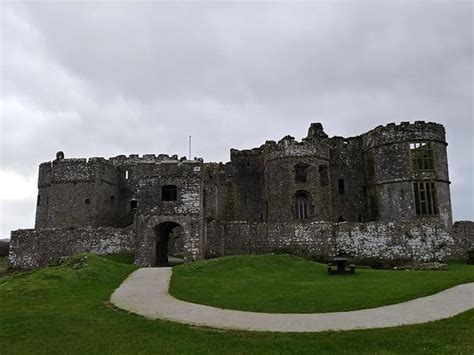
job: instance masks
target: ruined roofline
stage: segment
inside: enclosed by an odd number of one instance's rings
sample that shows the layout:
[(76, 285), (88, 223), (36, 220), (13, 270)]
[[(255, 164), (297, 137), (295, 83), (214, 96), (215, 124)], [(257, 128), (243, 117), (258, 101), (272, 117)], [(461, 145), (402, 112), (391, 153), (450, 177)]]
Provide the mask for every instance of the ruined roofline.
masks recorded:
[(336, 136), (328, 137), (320, 123), (312, 123), (309, 129), (308, 136), (301, 139), (301, 141), (296, 140), (295, 137), (288, 135), (279, 140), (278, 142), (274, 140), (268, 140), (259, 147), (240, 150), (232, 148), (230, 151), (231, 153), (231, 157), (248, 157), (261, 155), (272, 150), (281, 150), (288, 144), (292, 144), (296, 146), (301, 146), (318, 144), (318, 140), (311, 139), (315, 137), (310, 137), (311, 129), (315, 130), (316, 137), (326, 138), (331, 142), (338, 142), (343, 141), (348, 143), (351, 141), (358, 140), (392, 131), (399, 131), (402, 135), (406, 129), (412, 130), (415, 129), (428, 129), (437, 133), (439, 137), (437, 140), (445, 142), (444, 136), (445, 130), (443, 125), (435, 122), (415, 121), (412, 123), (408, 121), (403, 121), (398, 124), (393, 122), (378, 126), (364, 133), (350, 137)]
[(51, 166), (55, 164), (87, 165), (105, 164), (116, 167), (123, 165), (142, 163), (155, 163), (159, 164), (164, 163), (199, 163), (199, 164), (203, 163), (203, 159), (195, 157), (193, 160), (189, 160), (184, 156), (180, 158), (176, 155), (158, 154), (160, 155), (150, 154), (143, 154), (141, 157), (137, 154), (130, 154), (128, 157), (124, 155), (120, 155), (108, 158), (101, 157), (81, 158), (62, 158), (40, 163), (40, 167)]
[[(308, 135), (299, 141), (292, 136), (288, 135), (282, 138), (278, 141), (272, 140), (268, 140), (259, 147), (241, 150), (233, 148), (230, 149), (230, 158), (251, 157), (257, 157), (263, 155), (268, 152), (283, 150), (289, 145), (304, 147), (310, 145), (318, 145), (321, 139), (327, 139), (331, 142), (337, 143), (341, 141), (347, 142), (360, 139), (367, 140), (389, 132), (397, 132), (402, 135), (408, 130), (418, 129), (431, 131), (438, 137), (432, 138), (441, 142), (445, 142), (445, 129), (443, 125), (435, 122), (415, 121), (413, 124), (407, 121), (403, 121), (398, 124), (392, 122), (385, 125), (380, 125), (371, 130), (355, 136), (348, 137), (336, 136), (330, 137), (325, 133), (321, 123), (312, 123), (308, 130)], [(116, 167), (122, 165), (142, 163), (174, 163), (178, 162), (195, 163), (203, 163), (204, 159), (195, 157), (193, 160), (189, 160), (184, 156), (180, 158), (176, 155), (160, 154), (144, 154), (140, 156), (137, 154), (121, 155), (108, 158), (101, 157), (81, 158), (63, 158), (51, 161), (43, 162), (39, 166), (47, 165), (51, 166), (59, 161), (72, 164), (94, 164), (99, 163), (106, 164), (110, 164)], [(409, 137), (406, 139), (413, 139)]]
[(409, 128), (428, 128), (436, 130), (445, 131), (444, 125), (434, 122), (426, 122), (422, 120), (420, 121), (414, 121), (414, 123), (407, 121), (403, 121), (398, 124), (392, 122), (384, 125), (380, 125), (358, 136), (363, 136), (374, 133), (378, 133), (387, 130), (403, 130)]

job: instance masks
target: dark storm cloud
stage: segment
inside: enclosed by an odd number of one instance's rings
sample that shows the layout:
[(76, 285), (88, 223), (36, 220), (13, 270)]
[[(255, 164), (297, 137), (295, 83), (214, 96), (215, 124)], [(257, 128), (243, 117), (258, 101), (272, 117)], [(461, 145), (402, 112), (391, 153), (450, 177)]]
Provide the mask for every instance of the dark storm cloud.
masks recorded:
[[(472, 107), (472, 6), (469, 2), (441, 3), (296, 3), (292, 4), (250, 3), (86, 3), (38, 3), (2, 5), (2, 122), (1, 169), (33, 179), (39, 162), (53, 158), (55, 152), (62, 148), (68, 157), (109, 156), (126, 153), (187, 153), (187, 135), (192, 133), (195, 154), (209, 160), (228, 160), (229, 147), (248, 148), (290, 133), (301, 139), (311, 121), (322, 121), (329, 135), (357, 135), (380, 124), (391, 122), (422, 120), (441, 122), (447, 127), (454, 211), (455, 218), (473, 218)], [(15, 210), (13, 202), (4, 202), (2, 217), (2, 236), (6, 230), (31, 225), (27, 220), (20, 225), (7, 222), (5, 216), (17, 216), (22, 209)]]

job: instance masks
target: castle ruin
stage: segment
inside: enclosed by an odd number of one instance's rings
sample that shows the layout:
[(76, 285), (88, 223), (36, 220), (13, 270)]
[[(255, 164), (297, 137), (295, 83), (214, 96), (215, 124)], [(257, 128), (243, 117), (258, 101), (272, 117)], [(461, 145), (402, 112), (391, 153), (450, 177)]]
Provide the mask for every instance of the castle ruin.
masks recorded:
[(79, 252), (109, 253), (134, 252), (136, 265), (145, 266), (166, 265), (169, 255), (182, 256), (186, 261), (231, 254), (263, 253), (284, 250), (302, 255), (326, 257), (343, 250), (360, 258), (381, 259), (440, 260), (471, 246), (459, 245), (460, 238), (452, 234), (452, 218), (445, 130), (441, 124), (419, 122), (383, 125), (356, 137), (328, 137), (320, 123), (311, 124), (307, 136), (300, 142), (289, 135), (278, 141), (268, 141), (260, 147), (249, 150), (231, 150), (229, 163), (208, 163), (199, 158), (193, 160), (160, 154), (119, 156), (111, 158), (67, 159), (58, 151), (55, 160), (40, 164), (35, 229), (12, 231), (10, 258), (12, 267), (28, 268), (57, 263), (62, 257)]

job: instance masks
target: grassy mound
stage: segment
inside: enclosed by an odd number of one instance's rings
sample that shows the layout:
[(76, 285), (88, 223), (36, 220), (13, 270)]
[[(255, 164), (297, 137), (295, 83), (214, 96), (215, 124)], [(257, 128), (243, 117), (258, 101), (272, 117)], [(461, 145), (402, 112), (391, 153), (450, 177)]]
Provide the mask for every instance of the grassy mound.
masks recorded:
[(108, 302), (111, 293), (135, 268), (126, 257), (99, 257), (92, 255), (81, 255), (71, 259), (63, 265), (45, 268), (30, 272), (12, 274), (0, 278), (0, 351), (1, 355), (16, 354), (203, 354), (217, 353), (252, 354), (287, 353), (376, 354), (459, 353), (472, 354), (474, 350), (473, 338), (474, 320), (474, 309), (451, 319), (422, 325), (384, 329), (306, 334), (258, 333), (214, 330), (199, 328), (162, 321), (150, 320), (115, 309)]
[(174, 297), (192, 302), (232, 309), (261, 312), (288, 313), (307, 313), (345, 311), (375, 307), (401, 302), (435, 293), (458, 284), (474, 281), (474, 267), (461, 264), (451, 264), (448, 271), (403, 271), (358, 269), (354, 275), (328, 275), (326, 265), (310, 261), (299, 257), (287, 255), (254, 255), (252, 256), (231, 256), (183, 265), (173, 268), (170, 292)]

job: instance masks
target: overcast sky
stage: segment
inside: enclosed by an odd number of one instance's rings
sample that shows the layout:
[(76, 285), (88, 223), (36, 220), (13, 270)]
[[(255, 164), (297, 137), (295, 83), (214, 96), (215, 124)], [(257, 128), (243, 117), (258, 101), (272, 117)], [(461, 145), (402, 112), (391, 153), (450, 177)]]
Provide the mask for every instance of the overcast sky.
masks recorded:
[(121, 154), (165, 153), (187, 155), (187, 135), (192, 134), (194, 155), (209, 161), (229, 161), (229, 148), (253, 148), (268, 139), (277, 140), (288, 134), (303, 138), (311, 122), (321, 122), (329, 135), (355, 136), (379, 125), (393, 122), (423, 120), (442, 123), (446, 126), (454, 219), (473, 219), (473, 13), (472, 2), (354, 2), (246, 3), (86, 2), (1, 3), (1, 91), (0, 238), (8, 237), (10, 230), (33, 227), (38, 163), (54, 159), (56, 151), (64, 150), (66, 157), (114, 156)]

